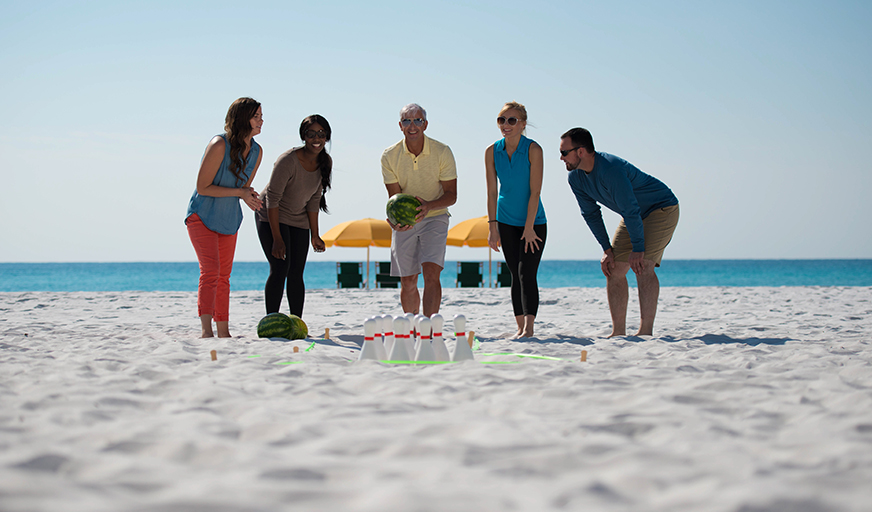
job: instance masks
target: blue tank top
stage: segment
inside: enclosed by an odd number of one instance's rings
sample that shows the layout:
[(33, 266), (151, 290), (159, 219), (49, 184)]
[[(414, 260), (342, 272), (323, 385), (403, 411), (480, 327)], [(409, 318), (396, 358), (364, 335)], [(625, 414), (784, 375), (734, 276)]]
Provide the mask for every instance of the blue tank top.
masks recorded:
[[(497, 220), (502, 223), (514, 226), (523, 227), (526, 223), (528, 205), (530, 197), (530, 171), (529, 148), (533, 141), (523, 135), (518, 146), (510, 160), (505, 148), (505, 138), (501, 139), (494, 144), (494, 163), (497, 176), (500, 184), (497, 205)], [(541, 225), (547, 222), (541, 198), (533, 225)]]
[[(195, 189), (189, 204), (185, 219), (194, 214), (198, 215), (207, 228), (218, 233), (231, 235), (237, 232), (241, 224), (243, 216), (238, 197), (212, 197), (199, 195)], [(220, 135), (225, 143), (224, 158), (211, 184), (229, 188), (239, 188), (243, 187), (251, 175), (258, 160), (260, 152), (260, 147), (252, 138), (251, 147), (247, 159), (241, 162), (241, 167), (242, 180), (238, 179), (230, 170), (230, 156), (231, 148), (226, 136)]]

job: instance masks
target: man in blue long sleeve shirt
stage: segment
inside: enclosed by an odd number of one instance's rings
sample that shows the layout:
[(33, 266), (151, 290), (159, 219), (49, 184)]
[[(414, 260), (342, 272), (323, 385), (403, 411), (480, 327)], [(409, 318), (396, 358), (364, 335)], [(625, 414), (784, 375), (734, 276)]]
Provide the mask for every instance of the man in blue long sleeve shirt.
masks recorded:
[[(660, 264), (663, 252), (670, 241), (679, 217), (678, 200), (665, 184), (618, 157), (607, 153), (596, 152), (590, 132), (583, 128), (573, 128), (562, 135), (560, 146), (561, 159), (569, 172), (568, 180), (586, 222), (604, 251), (600, 266), (607, 279), (607, 291), (613, 326), (612, 336), (626, 335), (626, 316), (628, 301), (628, 283), (625, 275), (631, 267), (636, 274), (640, 304), (641, 320), (638, 335), (652, 335), (659, 294), (659, 282), (655, 270)], [(598, 202), (617, 213), (623, 218), (610, 243)]]

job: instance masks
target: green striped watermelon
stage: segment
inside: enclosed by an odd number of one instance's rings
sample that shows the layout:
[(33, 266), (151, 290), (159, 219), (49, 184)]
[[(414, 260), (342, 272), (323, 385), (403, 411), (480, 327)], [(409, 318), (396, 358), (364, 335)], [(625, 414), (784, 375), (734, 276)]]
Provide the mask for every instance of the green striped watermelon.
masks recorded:
[(291, 317), (279, 312), (275, 312), (267, 315), (258, 322), (257, 329), (257, 335), (261, 338), (280, 338), (291, 339), (294, 327), (294, 323)]
[(394, 224), (398, 224), (406, 226), (414, 226), (417, 222), (415, 218), (418, 212), (417, 209), (421, 206), (421, 202), (414, 196), (407, 194), (400, 193), (392, 196), (387, 203), (386, 208), (386, 212), (389, 220)]
[(304, 339), (308, 337), (308, 329), (306, 324), (301, 318), (297, 316), (292, 314), (290, 317), (291, 324), (292, 324), (288, 339)]

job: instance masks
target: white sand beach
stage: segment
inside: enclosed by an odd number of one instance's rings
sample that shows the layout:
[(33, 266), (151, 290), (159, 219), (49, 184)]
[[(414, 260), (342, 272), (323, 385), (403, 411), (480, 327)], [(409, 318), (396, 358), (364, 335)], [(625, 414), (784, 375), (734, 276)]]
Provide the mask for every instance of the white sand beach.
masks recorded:
[[(353, 511), (542, 511), (547, 510), (760, 512), (868, 511), (872, 506), (872, 290), (866, 287), (722, 288), (666, 288), (662, 291), (654, 337), (606, 339), (610, 324), (604, 288), (543, 288), (536, 340), (506, 340), (512, 324), (507, 290), (445, 289), (442, 311), (449, 331), (454, 314), (464, 314), (481, 344), (472, 362), (417, 366), (355, 361), (363, 338), (362, 320), (374, 314), (401, 314), (396, 290), (317, 290), (308, 292), (304, 318), (310, 328), (310, 339), (287, 342), (256, 338), (255, 325), (264, 314), (260, 291), (232, 293), (230, 339), (199, 339), (195, 292), (0, 293), (0, 511), (48, 511), (237, 512), (292, 510)], [(629, 327), (637, 325), (638, 306), (631, 292)], [(519, 353), (552, 358), (539, 359), (494, 353)], [(333, 341), (319, 339), (328, 327)]]

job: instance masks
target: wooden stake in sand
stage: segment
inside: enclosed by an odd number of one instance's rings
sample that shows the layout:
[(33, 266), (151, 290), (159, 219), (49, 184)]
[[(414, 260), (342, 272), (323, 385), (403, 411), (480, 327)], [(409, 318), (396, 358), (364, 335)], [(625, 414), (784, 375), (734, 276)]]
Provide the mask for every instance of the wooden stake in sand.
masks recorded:
[(293, 348), (293, 352), (296, 353), (300, 352), (299, 351), (299, 347), (298, 346), (294, 346)]
[(215, 350), (211, 350), (210, 355), (211, 355), (211, 359), (212, 361), (216, 361), (217, 359), (217, 351)]
[(330, 339), (329, 334), (330, 329), (329, 328), (325, 328), (325, 330), (324, 339), (328, 340)]
[(470, 348), (472, 348), (475, 337), (474, 335), (474, 331), (469, 331), (468, 336), (468, 343)]
[(580, 361), (582, 362), (586, 362), (587, 358), (587, 352), (586, 350), (582, 350), (581, 353)]

